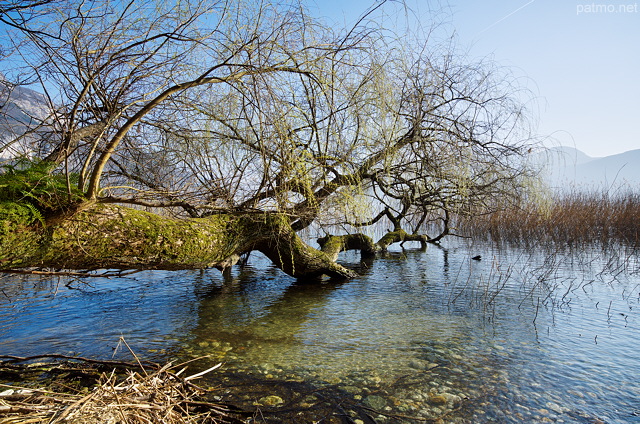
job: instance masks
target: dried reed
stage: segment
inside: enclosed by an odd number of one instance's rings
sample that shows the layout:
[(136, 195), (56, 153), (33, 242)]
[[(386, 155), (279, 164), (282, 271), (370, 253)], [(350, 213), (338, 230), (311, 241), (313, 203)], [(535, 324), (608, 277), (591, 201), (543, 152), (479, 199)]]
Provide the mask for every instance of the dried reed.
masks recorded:
[[(219, 364), (203, 372), (186, 377), (180, 377), (187, 368), (176, 369), (184, 365), (173, 366), (169, 364), (151, 371), (145, 366), (135, 369), (128, 369), (124, 378), (114, 371), (102, 372), (97, 385), (91, 390), (78, 391), (72, 392), (68, 386), (61, 390), (52, 388), (34, 388), (5, 384), (0, 384), (0, 424), (19, 423), (65, 423), (78, 424), (82, 423), (137, 424), (162, 423), (174, 424), (191, 423), (219, 423), (236, 422), (225, 407), (206, 401), (204, 395), (210, 391), (194, 384), (193, 380), (219, 367)], [(28, 364), (21, 367), (41, 368), (45, 365), (51, 368), (51, 364)]]
[(537, 246), (547, 243), (572, 247), (588, 244), (598, 243), (603, 246), (619, 243), (635, 247), (640, 245), (640, 193), (629, 190), (625, 192), (613, 194), (606, 192), (572, 192), (568, 194), (556, 195), (539, 202), (524, 203), (520, 207), (503, 209), (495, 213), (459, 222), (458, 226), (464, 234), (474, 238), (489, 239), (498, 242), (514, 243), (526, 246)]

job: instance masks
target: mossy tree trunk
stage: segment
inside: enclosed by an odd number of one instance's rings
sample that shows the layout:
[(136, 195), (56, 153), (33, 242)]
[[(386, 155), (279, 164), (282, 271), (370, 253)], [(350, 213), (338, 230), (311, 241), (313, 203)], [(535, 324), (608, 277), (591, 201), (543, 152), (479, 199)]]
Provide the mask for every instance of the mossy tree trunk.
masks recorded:
[(367, 257), (374, 256), (377, 252), (386, 250), (392, 243), (399, 243), (403, 244), (409, 241), (415, 241), (421, 243), (421, 248), (426, 248), (428, 242), (436, 242), (441, 238), (435, 239), (429, 239), (426, 235), (418, 234), (410, 234), (401, 229), (386, 233), (377, 243), (370, 237), (361, 233), (336, 236), (337, 235), (328, 235), (317, 240), (322, 252), (324, 252), (335, 261), (340, 252), (350, 250), (360, 250), (363, 256)]
[(322, 252), (324, 252), (335, 261), (337, 260), (339, 252), (350, 250), (360, 250), (363, 256), (368, 257), (374, 256), (381, 248), (369, 236), (362, 234), (349, 234), (337, 236), (331, 234), (317, 240)]
[(404, 244), (406, 242), (411, 241), (415, 241), (420, 243), (422, 248), (426, 248), (428, 242), (430, 241), (426, 235), (418, 234), (410, 234), (405, 231), (401, 229), (397, 229), (397, 230), (389, 232), (382, 237), (377, 243), (381, 250), (386, 250), (391, 244), (398, 243)]
[(197, 219), (174, 219), (134, 209), (111, 205), (94, 204), (86, 206), (72, 215), (45, 225), (37, 221), (29, 223), (27, 219), (21, 219), (19, 212), (29, 213), (18, 208), (12, 212), (0, 204), (0, 270), (34, 267), (48, 267), (60, 269), (164, 269), (171, 270), (215, 267), (223, 269), (233, 265), (241, 254), (255, 250), (261, 251), (286, 273), (299, 278), (316, 277), (324, 274), (332, 277), (349, 278), (358, 275), (335, 263), (328, 255), (305, 244), (292, 229), (288, 219), (283, 215), (268, 213), (219, 214)]

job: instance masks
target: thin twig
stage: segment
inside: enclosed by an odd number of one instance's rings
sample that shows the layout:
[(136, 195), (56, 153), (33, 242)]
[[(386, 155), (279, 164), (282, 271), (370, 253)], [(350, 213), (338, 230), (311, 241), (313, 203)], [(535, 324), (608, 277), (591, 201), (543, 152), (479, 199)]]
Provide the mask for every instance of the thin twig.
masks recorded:
[(138, 269), (134, 270), (111, 272), (105, 272), (97, 274), (93, 273), (90, 271), (85, 272), (65, 271), (49, 271), (33, 270), (11, 269), (10, 269), (0, 271), (6, 273), (47, 276), (60, 276), (83, 277), (99, 278), (122, 277), (137, 273), (143, 271)]

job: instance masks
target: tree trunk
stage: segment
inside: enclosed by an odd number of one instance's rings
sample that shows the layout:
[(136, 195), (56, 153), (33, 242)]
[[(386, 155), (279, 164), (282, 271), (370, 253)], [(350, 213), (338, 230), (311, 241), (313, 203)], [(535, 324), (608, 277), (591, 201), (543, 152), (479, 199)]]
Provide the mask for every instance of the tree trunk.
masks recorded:
[(408, 241), (415, 241), (420, 242), (423, 249), (427, 246), (428, 239), (426, 235), (416, 234), (409, 234), (405, 231), (401, 229), (395, 231), (389, 232), (382, 237), (377, 243), (381, 250), (386, 250), (391, 244), (399, 242), (402, 244)]
[(234, 264), (240, 254), (256, 250), (261, 251), (286, 273), (299, 278), (315, 277), (325, 274), (332, 277), (351, 278), (358, 274), (335, 263), (328, 255), (305, 244), (292, 229), (288, 219), (282, 215), (269, 213), (219, 214), (205, 218), (180, 220), (119, 206), (99, 204), (90, 205), (72, 215), (45, 225), (37, 221), (29, 223), (27, 217), (29, 208), (13, 203), (8, 205), (0, 204), (0, 271), (30, 267), (47, 267), (61, 269), (196, 269), (212, 267), (224, 269)]
[(426, 235), (416, 234), (409, 234), (400, 228), (399, 230), (386, 233), (376, 244), (371, 237), (360, 233), (343, 235), (340, 236), (328, 235), (317, 240), (322, 252), (325, 252), (331, 259), (335, 261), (341, 251), (354, 250), (361, 250), (363, 256), (368, 257), (375, 255), (379, 251), (384, 251), (392, 244), (398, 242), (402, 244), (408, 241), (416, 241), (421, 243), (421, 247), (425, 249), (429, 240)]
[(360, 250), (363, 256), (374, 256), (380, 248), (369, 236), (359, 233), (357, 234), (350, 234), (338, 236), (330, 235), (318, 239), (317, 241), (320, 246), (322, 251), (326, 253), (333, 261), (337, 260), (338, 255), (341, 251), (354, 250)]

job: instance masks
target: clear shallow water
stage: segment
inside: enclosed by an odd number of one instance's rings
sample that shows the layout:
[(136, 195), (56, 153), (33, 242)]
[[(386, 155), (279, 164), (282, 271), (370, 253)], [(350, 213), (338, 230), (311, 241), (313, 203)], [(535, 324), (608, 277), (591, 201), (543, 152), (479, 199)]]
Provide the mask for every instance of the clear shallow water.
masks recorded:
[[(217, 271), (195, 272), (145, 272), (122, 278), (88, 280), (91, 286), (76, 282), (43, 281), (6, 275), (0, 282), (0, 354), (30, 355), (42, 353), (78, 354), (84, 356), (111, 357), (121, 335), (138, 354), (157, 360), (211, 355), (208, 366), (223, 361), (224, 369), (275, 381), (304, 380), (313, 385), (337, 387), (377, 413), (369, 412), (378, 422), (408, 422), (443, 417), (444, 422), (495, 422), (640, 423), (640, 330), (637, 310), (640, 302), (640, 281), (636, 256), (604, 261), (590, 252), (570, 256), (559, 253), (535, 255), (513, 249), (497, 251), (487, 244), (391, 253), (363, 265), (355, 252), (341, 256), (342, 263), (358, 269), (363, 277), (342, 283), (302, 284), (286, 276), (255, 255), (249, 265), (225, 280)], [(480, 262), (469, 260), (477, 253), (484, 255)]]

